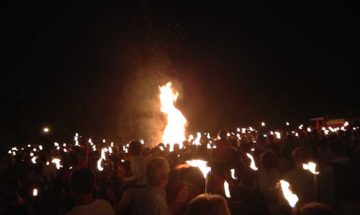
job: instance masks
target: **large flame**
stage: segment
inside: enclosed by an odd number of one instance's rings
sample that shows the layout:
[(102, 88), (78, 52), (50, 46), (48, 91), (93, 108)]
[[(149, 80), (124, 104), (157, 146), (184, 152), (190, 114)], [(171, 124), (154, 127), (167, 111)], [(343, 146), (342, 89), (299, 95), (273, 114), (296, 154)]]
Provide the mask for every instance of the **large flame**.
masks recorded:
[(285, 198), (288, 202), (293, 209), (299, 200), (298, 196), (291, 191), (289, 182), (288, 182), (284, 180), (280, 180), (280, 184), (283, 194)]
[(174, 105), (179, 95), (179, 93), (172, 87), (172, 83), (168, 81), (168, 83), (164, 85), (159, 87), (160, 91), (161, 112), (165, 114), (167, 118), (167, 123), (165, 128), (163, 132), (162, 141), (166, 144), (170, 144), (170, 151), (174, 150), (173, 149), (173, 144), (178, 143), (182, 148), (182, 143), (185, 139), (185, 129), (187, 122), (186, 118), (183, 115), (180, 110), (177, 109)]

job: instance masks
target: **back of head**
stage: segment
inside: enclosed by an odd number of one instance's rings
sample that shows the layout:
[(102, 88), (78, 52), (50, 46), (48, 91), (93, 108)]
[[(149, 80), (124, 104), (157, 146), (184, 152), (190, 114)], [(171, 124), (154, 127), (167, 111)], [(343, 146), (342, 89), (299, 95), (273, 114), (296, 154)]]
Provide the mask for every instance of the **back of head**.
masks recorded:
[(223, 140), (227, 139), (227, 135), (228, 131), (225, 129), (221, 129), (218, 133), (218, 137)]
[(307, 162), (310, 156), (309, 157), (309, 153), (310, 153), (308, 149), (304, 147), (299, 147), (295, 148), (292, 152), (292, 155), (294, 162), (298, 164), (301, 163)]
[(325, 204), (317, 202), (311, 202), (309, 203), (308, 203), (302, 207), (301, 207), (300, 211), (300, 215), (336, 215), (335, 210), (334, 210)]
[(93, 192), (93, 191), (95, 187), (95, 176), (91, 170), (87, 168), (83, 168), (76, 171), (72, 174), (70, 182), (71, 184), (71, 189), (72, 191), (77, 193), (84, 194)]
[(226, 200), (222, 196), (218, 195), (214, 195), (205, 193), (198, 196), (192, 200), (188, 206), (188, 207), (185, 214), (188, 215), (230, 215), (230, 211), (227, 204)]
[(146, 174), (148, 181), (150, 185), (158, 185), (168, 179), (168, 175), (170, 170), (169, 167), (168, 161), (164, 158), (162, 157), (155, 157), (150, 160), (146, 167)]
[(135, 140), (131, 142), (130, 141), (129, 148), (129, 153), (134, 156), (137, 156), (141, 154), (142, 152), (142, 145), (140, 141), (139, 140)]
[(276, 156), (273, 152), (269, 151), (264, 152), (261, 156), (261, 162), (262, 166), (266, 168), (267, 169), (273, 169), (278, 167), (278, 160)]

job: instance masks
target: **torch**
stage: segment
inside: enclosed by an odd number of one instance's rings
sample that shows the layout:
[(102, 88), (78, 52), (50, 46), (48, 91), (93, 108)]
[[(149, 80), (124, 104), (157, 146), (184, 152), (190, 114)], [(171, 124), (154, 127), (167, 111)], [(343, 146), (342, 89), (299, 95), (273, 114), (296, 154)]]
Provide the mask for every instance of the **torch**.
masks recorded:
[(205, 180), (205, 193), (207, 193), (208, 180), (207, 176), (209, 172), (211, 169), (211, 167), (207, 166), (207, 161), (201, 160), (189, 160), (185, 162), (192, 167), (197, 167), (202, 173)]
[(255, 171), (256, 177), (256, 188), (259, 189), (259, 180), (258, 169), (255, 162), (254, 158), (250, 153), (246, 153), (247, 157), (251, 160), (251, 162), (249, 167), (253, 170)]
[(289, 182), (288, 182), (284, 180), (280, 180), (280, 184), (282, 192), (284, 197), (287, 201), (290, 207), (294, 210), (295, 210), (295, 215), (297, 211), (298, 213), (298, 208), (296, 207), (297, 203), (299, 200), (298, 196), (291, 191)]
[(302, 165), (304, 170), (307, 170), (313, 174), (314, 178), (314, 184), (315, 188), (318, 201), (320, 201), (320, 190), (318, 184), (317, 175), (319, 175), (319, 171), (316, 170), (317, 164), (313, 162), (307, 162), (309, 163), (305, 163)]

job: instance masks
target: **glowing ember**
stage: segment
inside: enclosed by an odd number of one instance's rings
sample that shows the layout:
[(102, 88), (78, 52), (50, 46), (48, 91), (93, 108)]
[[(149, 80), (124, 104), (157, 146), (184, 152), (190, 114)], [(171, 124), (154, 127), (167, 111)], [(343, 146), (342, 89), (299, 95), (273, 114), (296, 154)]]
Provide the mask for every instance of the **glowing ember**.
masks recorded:
[(258, 169), (255, 163), (255, 161), (252, 155), (248, 153), (246, 153), (247, 157), (251, 160), (250, 167), (252, 170), (257, 171)]
[(306, 170), (310, 171), (312, 174), (317, 175), (320, 173), (317, 171), (316, 170), (317, 164), (313, 162), (307, 162), (309, 163), (304, 163), (303, 165), (303, 169)]
[(227, 198), (231, 198), (231, 195), (229, 189), (229, 185), (227, 181), (224, 181), (224, 187), (225, 195)]
[(199, 168), (199, 169), (202, 173), (205, 179), (207, 175), (211, 169), (208, 165), (207, 167), (207, 161), (201, 160), (189, 160), (185, 162), (190, 166)]
[(32, 195), (35, 197), (38, 196), (38, 190), (39, 189), (35, 188), (34, 187)]
[(288, 202), (293, 209), (299, 200), (298, 196), (292, 192), (290, 188), (290, 184), (286, 181), (284, 180), (280, 180), (280, 184), (283, 194), (285, 198)]
[(182, 149), (182, 143), (185, 139), (185, 128), (187, 124), (187, 120), (183, 115), (180, 110), (177, 109), (174, 105), (179, 95), (179, 93), (174, 90), (170, 81), (167, 84), (159, 87), (160, 91), (161, 112), (165, 114), (167, 118), (167, 123), (165, 128), (163, 132), (162, 141), (164, 143), (170, 144), (170, 151), (173, 151), (173, 145), (177, 142), (180, 146)]

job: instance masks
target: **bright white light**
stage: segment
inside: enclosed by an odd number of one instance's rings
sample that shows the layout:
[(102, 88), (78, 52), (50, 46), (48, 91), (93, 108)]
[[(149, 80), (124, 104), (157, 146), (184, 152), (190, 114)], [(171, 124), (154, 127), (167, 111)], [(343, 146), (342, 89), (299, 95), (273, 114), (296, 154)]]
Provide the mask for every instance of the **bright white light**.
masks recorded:
[(230, 169), (231, 173), (231, 175), (232, 179), (236, 180), (237, 178), (235, 174), (235, 169)]
[(265, 122), (261, 122), (261, 126), (264, 127), (266, 126)]
[(286, 125), (289, 126), (291, 124), (288, 122), (286, 122)]
[(50, 128), (48, 127), (44, 127), (43, 130), (44, 133), (49, 133), (50, 132)]
[(36, 164), (36, 161), (38, 157), (36, 156), (35, 156), (31, 158), (32, 163), (35, 164)]
[(246, 153), (247, 157), (251, 160), (250, 167), (252, 170), (257, 171), (258, 169), (255, 163), (255, 161), (252, 155), (248, 153)]
[(37, 197), (38, 195), (38, 189), (36, 188), (34, 188), (33, 191), (32, 195), (33, 193), (33, 197)]
[(286, 181), (284, 180), (280, 180), (280, 184), (283, 194), (285, 198), (288, 202), (293, 209), (299, 200), (298, 196), (292, 192), (290, 188), (290, 184)]
[(316, 170), (317, 164), (313, 162), (307, 162), (309, 163), (305, 163), (302, 165), (304, 170), (307, 170), (311, 172), (312, 174), (317, 175), (320, 173), (317, 171)]
[(227, 198), (231, 198), (230, 190), (229, 189), (229, 185), (227, 181), (225, 179), (224, 183), (224, 187), (225, 195)]
[(79, 134), (77, 133), (76, 132), (74, 138), (75, 146), (79, 146)]
[(55, 164), (57, 169), (60, 169), (62, 167), (61, 162), (62, 161), (58, 158), (53, 158), (51, 162)]

